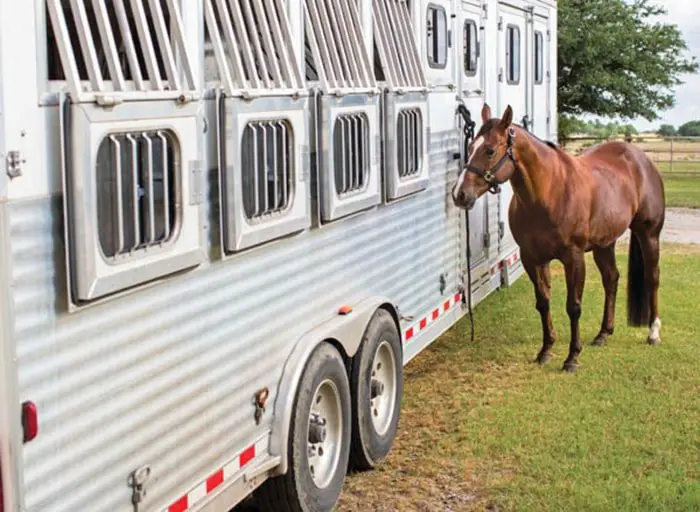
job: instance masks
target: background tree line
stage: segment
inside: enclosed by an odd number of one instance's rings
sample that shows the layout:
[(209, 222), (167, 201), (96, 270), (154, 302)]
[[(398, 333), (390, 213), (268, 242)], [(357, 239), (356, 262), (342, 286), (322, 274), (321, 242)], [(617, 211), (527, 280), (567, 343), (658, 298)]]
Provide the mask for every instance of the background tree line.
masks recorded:
[[(630, 129), (629, 123), (583, 123), (579, 116), (590, 115), (603, 118), (628, 120), (642, 118), (651, 121), (658, 120), (660, 112), (674, 106), (674, 88), (682, 83), (681, 76), (699, 71), (695, 58), (686, 56), (687, 45), (677, 25), (658, 21), (658, 17), (667, 14), (667, 10), (650, 0), (558, 0), (558, 94), (559, 138), (563, 143), (574, 133), (582, 131), (596, 137), (609, 131)], [(700, 120), (693, 125), (700, 136)], [(683, 130), (691, 129), (684, 124)]]

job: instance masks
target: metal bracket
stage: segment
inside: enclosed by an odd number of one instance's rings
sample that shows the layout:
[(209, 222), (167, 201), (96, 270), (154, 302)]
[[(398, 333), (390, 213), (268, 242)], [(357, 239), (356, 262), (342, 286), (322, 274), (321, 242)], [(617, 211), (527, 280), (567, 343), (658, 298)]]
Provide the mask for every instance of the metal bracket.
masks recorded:
[(26, 163), (26, 159), (22, 157), (20, 152), (16, 150), (8, 151), (6, 158), (6, 171), (8, 176), (12, 179), (16, 178), (22, 175), (22, 165)]
[(203, 163), (199, 160), (194, 160), (189, 162), (190, 172), (190, 205), (200, 205), (203, 201)]
[(129, 477), (128, 484), (132, 489), (132, 503), (136, 506), (144, 500), (147, 494), (145, 485), (149, 478), (151, 473), (151, 469), (149, 465), (145, 465), (132, 472)]

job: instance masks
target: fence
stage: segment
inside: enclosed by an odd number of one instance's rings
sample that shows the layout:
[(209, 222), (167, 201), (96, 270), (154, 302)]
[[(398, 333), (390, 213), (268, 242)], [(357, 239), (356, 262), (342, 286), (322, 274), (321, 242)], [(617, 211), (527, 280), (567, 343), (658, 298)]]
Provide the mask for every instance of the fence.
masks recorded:
[[(645, 151), (664, 174), (682, 174), (700, 177), (700, 137), (661, 137), (655, 134), (643, 134), (633, 136), (630, 141)], [(572, 154), (578, 154), (587, 148), (604, 141), (600, 138), (590, 137), (575, 137), (568, 140), (563, 147)], [(624, 140), (621, 136), (614, 140)]]

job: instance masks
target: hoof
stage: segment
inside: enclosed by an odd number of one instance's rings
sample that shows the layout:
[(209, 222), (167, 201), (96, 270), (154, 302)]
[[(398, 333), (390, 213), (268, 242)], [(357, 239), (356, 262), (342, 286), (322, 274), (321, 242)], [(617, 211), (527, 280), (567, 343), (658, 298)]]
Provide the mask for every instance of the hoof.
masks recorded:
[(599, 334), (590, 345), (598, 347), (606, 346), (608, 342), (607, 337), (607, 335)]
[(545, 353), (541, 353), (536, 357), (535, 362), (541, 365), (545, 364), (550, 361), (552, 357), (551, 353), (547, 352)]
[(660, 344), (661, 342), (660, 338), (653, 338), (649, 337), (646, 342), (650, 345), (655, 346)]
[(576, 372), (578, 366), (576, 363), (570, 362), (565, 362), (564, 367), (563, 365), (562, 371), (564, 371), (568, 373), (572, 373)]

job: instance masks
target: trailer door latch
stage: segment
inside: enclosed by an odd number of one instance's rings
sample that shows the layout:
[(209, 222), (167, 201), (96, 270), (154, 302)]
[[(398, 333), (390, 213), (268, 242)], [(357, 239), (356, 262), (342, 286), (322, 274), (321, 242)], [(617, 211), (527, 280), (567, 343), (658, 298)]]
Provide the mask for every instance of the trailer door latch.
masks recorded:
[(151, 473), (151, 466), (145, 465), (131, 473), (129, 477), (129, 486), (132, 487), (132, 503), (136, 506), (144, 500), (146, 496), (146, 485)]
[(14, 150), (12, 151), (8, 151), (6, 158), (6, 173), (11, 179), (16, 178), (22, 175), (22, 167), (25, 162), (26, 164), (26, 159), (22, 157), (21, 152)]

